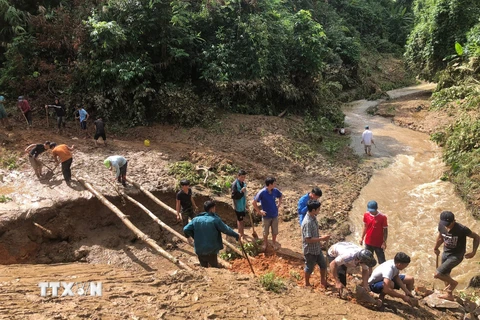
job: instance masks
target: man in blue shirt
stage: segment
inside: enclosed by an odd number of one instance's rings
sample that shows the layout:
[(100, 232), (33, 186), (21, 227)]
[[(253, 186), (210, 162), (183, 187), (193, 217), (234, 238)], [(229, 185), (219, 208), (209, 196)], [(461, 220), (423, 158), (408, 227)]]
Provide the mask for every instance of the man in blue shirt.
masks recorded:
[(89, 117), (89, 115), (85, 110), (84, 108), (77, 104), (76, 108), (78, 112), (78, 117), (77, 115), (76, 119), (79, 119), (80, 123), (81, 131), (82, 129), (85, 135), (84, 139), (86, 139), (88, 138), (87, 125), (87, 121)]
[(239, 238), (239, 235), (223, 222), (216, 213), (215, 201), (206, 201), (204, 204), (204, 208), (205, 212), (199, 214), (188, 223), (183, 229), (183, 231), (187, 238), (191, 237), (194, 238), (194, 248), (199, 260), (201, 266), (206, 267), (210, 266), (218, 269), (218, 260), (217, 255), (219, 251), (223, 249), (223, 245), (221, 232), (234, 237), (238, 242)]
[(304, 218), (308, 211), (307, 204), (309, 200), (317, 200), (322, 196), (322, 192), (320, 188), (316, 187), (314, 188), (313, 188), (311, 192), (304, 195), (299, 199), (297, 207), (299, 219), (299, 223), (301, 227), (302, 223), (302, 222)]
[[(270, 177), (265, 180), (266, 187), (259, 191), (252, 202), (252, 204), (256, 213), (262, 216), (263, 224), (263, 250), (265, 251), (267, 247), (268, 241), (269, 229), (272, 228), (272, 238), (273, 246), (275, 250), (279, 248), (279, 246), (276, 241), (276, 238), (278, 234), (278, 209), (281, 205), (282, 201), (282, 194), (276, 187), (276, 178)], [(262, 209), (261, 211), (257, 203), (260, 202)], [(276, 203), (276, 199), (278, 199), (278, 204)]]

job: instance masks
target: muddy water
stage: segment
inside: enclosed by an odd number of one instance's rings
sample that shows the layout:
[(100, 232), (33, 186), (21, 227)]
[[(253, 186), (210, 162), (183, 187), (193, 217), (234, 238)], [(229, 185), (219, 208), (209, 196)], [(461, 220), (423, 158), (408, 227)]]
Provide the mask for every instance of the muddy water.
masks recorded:
[[(441, 149), (431, 142), (427, 134), (396, 126), (389, 119), (369, 116), (366, 112), (367, 108), (378, 103), (363, 100), (355, 102), (346, 112), (346, 123), (352, 131), (352, 147), (368, 161), (374, 161), (379, 168), (362, 191), (358, 199), (354, 202), (350, 217), (352, 224), (353, 233), (348, 240), (358, 242), (363, 226), (362, 218), (369, 200), (376, 200), (379, 205), (379, 210), (388, 216), (389, 229), (388, 246), (386, 252), (387, 259), (392, 259), (396, 252), (403, 251), (411, 256), (412, 260), (406, 272), (422, 279), (430, 281), (435, 270), (436, 259), (433, 250), (436, 238), (439, 214), (445, 210), (454, 211), (457, 221), (469, 227), (476, 232), (480, 231), (480, 223), (472, 218), (462, 201), (455, 193), (453, 184), (439, 180), (446, 169), (441, 159)], [(458, 290), (466, 287), (471, 277), (479, 273), (480, 253), (472, 259), (463, 261), (461, 265), (453, 270), (452, 275), (460, 283)], [(374, 135), (374, 140), (377, 146), (372, 148), (372, 157), (365, 156), (361, 139), (361, 134), (368, 123)], [(429, 84), (388, 92), (392, 98), (422, 90), (433, 89)], [(467, 253), (472, 250), (472, 239), (468, 238)]]

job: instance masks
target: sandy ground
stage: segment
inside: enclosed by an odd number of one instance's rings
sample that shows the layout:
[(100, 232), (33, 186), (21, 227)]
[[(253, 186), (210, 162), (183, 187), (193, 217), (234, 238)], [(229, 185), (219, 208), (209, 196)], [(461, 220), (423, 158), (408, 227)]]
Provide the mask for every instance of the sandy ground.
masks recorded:
[[(13, 200), (0, 205), (0, 264), (0, 301), (0, 317), (11, 319), (237, 319), (292, 319), (320, 317), (327, 319), (444, 319), (457, 318), (458, 314), (433, 310), (423, 305), (416, 309), (391, 299), (384, 313), (376, 311), (370, 306), (361, 306), (352, 295), (343, 300), (330, 290), (326, 291), (319, 288), (318, 272), (312, 276), (313, 290), (303, 288), (300, 229), (294, 211), (299, 197), (317, 185), (324, 191), (322, 211), (319, 217), (323, 233), (331, 234), (333, 243), (348, 234), (347, 213), (352, 203), (374, 170), (375, 163), (360, 162), (349, 148), (341, 149), (333, 159), (313, 149), (313, 153), (302, 153), (303, 139), (294, 137), (303, 124), (300, 119), (293, 117), (280, 118), (276, 117), (225, 115), (208, 130), (200, 128), (186, 129), (163, 125), (130, 129), (120, 135), (109, 135), (108, 147), (95, 147), (92, 141), (81, 139), (74, 125), (62, 135), (55, 134), (53, 128), (41, 128), (38, 122), (32, 131), (22, 130), (22, 122), (14, 122), (14, 131), (0, 130), (2, 153), (20, 152), (31, 143), (38, 143), (48, 140), (75, 146), (73, 172), (76, 178), (88, 181), (128, 215), (132, 222), (170, 253), (194, 268), (193, 272), (184, 271), (160, 256), (142, 242), (114, 215), (76, 181), (69, 187), (65, 184), (58, 168), (39, 181), (34, 175), (25, 157), (18, 159), (18, 169), (0, 171), (0, 194)], [(233, 261), (233, 271), (201, 269), (190, 247), (165, 231), (130, 204), (123, 205), (112, 184), (110, 174), (102, 165), (102, 160), (112, 154), (122, 154), (129, 160), (129, 177), (154, 193), (170, 206), (174, 206), (174, 192), (178, 181), (168, 173), (168, 164), (185, 159), (197, 165), (218, 168), (225, 164), (247, 170), (248, 187), (252, 194), (261, 188), (266, 176), (275, 176), (285, 197), (282, 209), (279, 240), (283, 248), (277, 254), (271, 249), (252, 260), (257, 277), (273, 270), (284, 281), (286, 290), (278, 294), (265, 291), (252, 275), (245, 258)], [(69, 282), (102, 281), (103, 297), (41, 297), (38, 282), (64, 281)], [(198, 204), (211, 197), (219, 202), (218, 214), (231, 226), (235, 227), (235, 218), (227, 192), (219, 195), (201, 184), (193, 187)], [(160, 208), (130, 185), (125, 191), (143, 203), (165, 222), (180, 232), (173, 215)], [(34, 226), (34, 222), (52, 231), (53, 237)], [(43, 154), (43, 161), (53, 169), (53, 164), (48, 154)], [(145, 138), (151, 141), (150, 148), (143, 145)]]

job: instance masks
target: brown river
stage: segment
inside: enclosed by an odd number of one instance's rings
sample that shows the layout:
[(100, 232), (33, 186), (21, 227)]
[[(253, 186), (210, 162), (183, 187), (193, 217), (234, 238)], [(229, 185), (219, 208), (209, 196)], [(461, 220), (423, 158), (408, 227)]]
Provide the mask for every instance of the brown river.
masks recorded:
[[(362, 231), (363, 224), (362, 220), (368, 200), (378, 201), (379, 211), (388, 216), (389, 232), (386, 259), (393, 259), (396, 252), (402, 251), (410, 255), (413, 260), (404, 272), (430, 282), (435, 271), (436, 257), (433, 252), (440, 213), (445, 210), (452, 211), (458, 222), (467, 226), (475, 232), (480, 233), (480, 223), (473, 218), (456, 192), (452, 183), (441, 181), (441, 177), (446, 168), (441, 158), (441, 149), (431, 142), (427, 134), (396, 126), (389, 119), (366, 114), (366, 109), (380, 102), (362, 100), (351, 103), (351, 108), (345, 111), (347, 125), (352, 132), (352, 147), (368, 161), (375, 161), (379, 167), (354, 203), (350, 216), (353, 232), (348, 240), (357, 243)], [(452, 277), (459, 281), (458, 290), (465, 289), (471, 277), (479, 274), (480, 252), (473, 259), (465, 260), (452, 271)], [(370, 125), (376, 147), (372, 147), (372, 157), (366, 157), (360, 141), (365, 125)], [(393, 98), (423, 90), (431, 90), (433, 86), (428, 84), (391, 91), (389, 95)], [(472, 239), (467, 237), (467, 253), (472, 250)], [(440, 281), (436, 280), (439, 289)]]

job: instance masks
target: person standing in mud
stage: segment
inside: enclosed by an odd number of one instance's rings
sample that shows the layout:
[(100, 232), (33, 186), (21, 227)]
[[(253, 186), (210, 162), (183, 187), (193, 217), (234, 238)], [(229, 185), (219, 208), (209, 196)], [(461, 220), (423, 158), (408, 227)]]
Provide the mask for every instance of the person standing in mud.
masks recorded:
[(193, 219), (195, 212), (199, 209), (195, 203), (190, 185), (190, 181), (185, 179), (180, 181), (180, 185), (181, 189), (176, 195), (176, 205), (177, 221), (182, 221), (185, 227), (188, 223), (189, 218)]
[(299, 200), (297, 206), (300, 227), (302, 224), (302, 222), (304, 218), (308, 211), (307, 204), (309, 200), (317, 200), (322, 196), (322, 192), (320, 188), (316, 187), (314, 187), (311, 192), (308, 193), (302, 196)]
[(320, 211), (321, 203), (317, 200), (309, 200), (307, 204), (308, 212), (302, 223), (302, 240), (305, 265), (304, 273), (305, 279), (305, 286), (311, 286), (310, 281), (310, 277), (316, 265), (319, 265), (320, 271), (321, 284), (325, 289), (327, 286), (327, 282), (326, 278), (327, 268), (326, 261), (321, 248), (320, 243), (322, 241), (327, 241), (331, 238), (328, 234), (320, 237), (318, 222), (316, 217)]
[(61, 131), (62, 127), (64, 130), (65, 126), (65, 118), (66, 114), (65, 107), (64, 105), (60, 103), (59, 97), (55, 97), (55, 99), (54, 104), (50, 105), (45, 105), (45, 109), (52, 108), (54, 109), (57, 117), (57, 133)]
[(23, 96), (19, 96), (18, 99), (18, 106), (26, 120), (28, 125), (27, 129), (30, 129), (32, 126), (32, 110), (28, 102)]
[(25, 150), (26, 153), (28, 153), (29, 161), (38, 179), (41, 179), (42, 173), (42, 169), (43, 165), (41, 161), (39, 159), (38, 161), (38, 156), (47, 150), (50, 149), (50, 143), (51, 142), (47, 141), (43, 144), (32, 144), (28, 146)]
[[(444, 244), (442, 259), (442, 263), (437, 269), (434, 277), (445, 282), (446, 286), (445, 290), (445, 294), (438, 297), (452, 301), (454, 300), (453, 291), (458, 284), (450, 275), (453, 268), (460, 264), (464, 258), (469, 259), (473, 258), (476, 254), (479, 245), (480, 239), (479, 235), (472, 231), (467, 227), (455, 221), (455, 215), (449, 211), (443, 211), (440, 215), (440, 221), (438, 227), (438, 235), (434, 249), (434, 253), (438, 256), (440, 252), (439, 247)], [(471, 252), (466, 254), (466, 238), (468, 237), (473, 238), (473, 247)]]
[(115, 169), (114, 176), (115, 174), (115, 179), (125, 187), (126, 187), (126, 177), (128, 161), (122, 156), (116, 155), (115, 156), (111, 156), (104, 160), (104, 164), (106, 168), (113, 172), (113, 169)]
[[(257, 193), (252, 202), (253, 207), (257, 214), (262, 215), (263, 225), (263, 243), (262, 248), (264, 252), (267, 248), (268, 244), (268, 238), (270, 227), (272, 232), (272, 238), (273, 246), (275, 250), (279, 248), (279, 246), (276, 240), (278, 233), (278, 212), (282, 202), (282, 194), (276, 187), (276, 178), (270, 177), (265, 180), (265, 187)], [(262, 209), (259, 208), (258, 203), (259, 202), (261, 203)], [(278, 204), (276, 203), (276, 199), (278, 199)]]
[(360, 266), (362, 270), (362, 285), (367, 292), (369, 291), (368, 279), (370, 274), (369, 269), (376, 265), (376, 262), (371, 251), (362, 248), (350, 242), (339, 242), (328, 248), (328, 259), (330, 263), (330, 271), (335, 279), (336, 287), (340, 291), (346, 286), (347, 272), (348, 267), (352, 268)]
[(95, 145), (96, 147), (97, 145), (97, 140), (101, 137), (102, 137), (104, 146), (106, 146), (106, 142), (105, 125), (102, 118), (99, 118), (94, 121), (95, 130), (96, 130), (94, 137)]
[[(402, 252), (398, 252), (392, 260), (389, 260), (381, 264), (374, 269), (368, 281), (370, 289), (373, 292), (379, 294), (382, 306), (386, 295), (388, 295), (401, 299), (413, 306), (417, 305), (417, 301), (411, 292), (414, 288), (414, 277), (407, 275), (399, 275), (400, 271), (404, 270), (409, 264), (411, 260), (409, 256)], [(396, 292), (399, 289), (403, 289), (404, 294)]]
[(371, 156), (371, 145), (374, 144), (373, 135), (372, 131), (369, 130), (369, 126), (367, 125), (366, 124), (364, 132), (362, 133), (362, 137), (361, 144), (364, 144), (364, 148), (365, 152), (368, 156)]
[(80, 127), (81, 129), (84, 133), (85, 134), (84, 139), (86, 139), (88, 138), (87, 125), (87, 121), (89, 117), (89, 114), (84, 110), (86, 109), (82, 108), (79, 104), (78, 106), (77, 104), (76, 109), (78, 113), (78, 116), (75, 117), (80, 120)]
[(387, 216), (382, 213), (378, 211), (378, 206), (377, 202), (372, 200), (368, 202), (367, 207), (367, 211), (368, 212), (364, 213), (363, 222), (364, 224), (361, 237), (359, 241), (360, 245), (365, 244), (365, 248), (376, 254), (379, 265), (386, 261), (384, 251), (387, 247), (388, 227)]
[(62, 172), (63, 176), (67, 184), (69, 185), (71, 181), (71, 166), (73, 161), (73, 157), (71, 152), (74, 150), (74, 144), (70, 147), (64, 144), (58, 145), (58, 147), (53, 141), (50, 145), (50, 149), (52, 149), (52, 154), (58, 167), (61, 162)]
[(241, 237), (244, 238), (244, 219), (246, 215), (247, 205), (246, 196), (247, 192), (245, 179), (247, 174), (245, 170), (241, 170), (238, 172), (237, 179), (233, 183), (231, 189), (231, 196), (233, 200), (233, 207), (235, 211), (237, 219), (237, 225), (238, 231)]
[(227, 225), (226, 225), (216, 213), (215, 201), (206, 201), (204, 204), (204, 208), (205, 212), (199, 214), (188, 223), (183, 229), (183, 231), (187, 238), (193, 237), (194, 241), (194, 248), (199, 260), (201, 266), (206, 268), (210, 265), (211, 267), (218, 268), (218, 252), (223, 249), (223, 245), (221, 233), (234, 237), (239, 242), (239, 234), (234, 231)]

